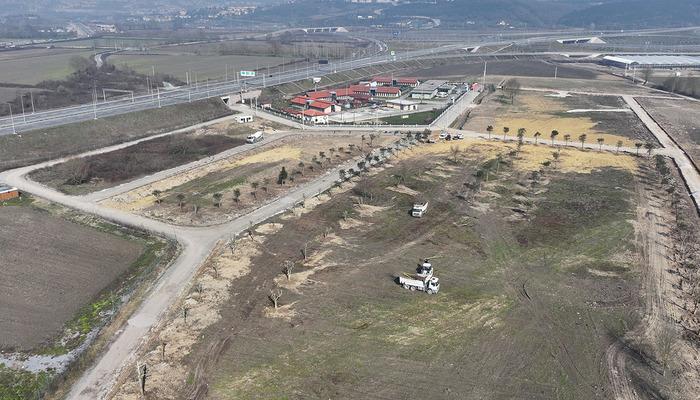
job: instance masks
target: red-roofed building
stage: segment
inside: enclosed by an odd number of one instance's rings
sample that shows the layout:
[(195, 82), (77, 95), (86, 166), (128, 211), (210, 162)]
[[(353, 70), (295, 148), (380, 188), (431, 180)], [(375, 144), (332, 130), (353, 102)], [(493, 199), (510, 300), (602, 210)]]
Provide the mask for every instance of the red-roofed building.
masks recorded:
[(325, 113), (312, 109), (308, 109), (310, 110), (305, 110), (301, 113), (305, 121), (316, 124), (328, 124), (328, 117)]
[(401, 94), (401, 89), (397, 87), (376, 86), (362, 85), (351, 85), (350, 90), (355, 94), (359, 94), (380, 97), (399, 97)]
[(306, 93), (306, 97), (317, 100), (331, 99), (331, 92), (327, 90), (323, 90), (321, 91), (311, 91)]
[(372, 79), (372, 82), (376, 83), (377, 86), (401, 86), (416, 87), (420, 82), (416, 78), (408, 77), (397, 77), (377, 76)]

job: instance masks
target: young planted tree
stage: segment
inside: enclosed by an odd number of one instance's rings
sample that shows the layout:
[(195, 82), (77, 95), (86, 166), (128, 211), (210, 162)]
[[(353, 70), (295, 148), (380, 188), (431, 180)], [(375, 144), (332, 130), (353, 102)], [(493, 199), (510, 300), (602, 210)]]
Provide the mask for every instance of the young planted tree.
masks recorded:
[(284, 185), (288, 177), (288, 174), (284, 166), (283, 165), (278, 175), (278, 177), (277, 181), (278, 185)]
[(538, 131), (534, 133), (535, 143), (537, 146), (539, 138), (541, 135), (542, 134)]
[(458, 159), (458, 157), (461, 151), (459, 146), (454, 145), (450, 147), (450, 153), (454, 162), (457, 163)]
[(579, 135), (578, 139), (581, 143), (581, 149), (585, 148), (584, 147), (584, 145), (587, 139), (587, 135), (586, 134), (582, 134), (580, 135)]
[(636, 154), (638, 156), (639, 156), (639, 152), (640, 148), (644, 145), (641, 143), (637, 142), (636, 144), (635, 142)]
[(233, 199), (235, 203), (239, 203), (241, 194), (241, 192), (239, 188), (235, 188), (233, 191)]
[(647, 151), (648, 156), (651, 156), (654, 148), (654, 146), (652, 143), (646, 142), (644, 145), (644, 147)]
[(522, 146), (522, 145), (524, 141), (524, 137), (527, 131), (525, 128), (519, 128), (517, 132), (517, 136), (519, 145)]
[(221, 205), (222, 194), (220, 193), (214, 193), (212, 196), (214, 204), (216, 207), (220, 207)]
[(252, 189), (251, 194), (253, 195), (254, 199), (257, 199), (257, 190), (259, 186), (259, 182), (257, 181), (255, 181), (251, 183), (251, 187)]
[(492, 125), (488, 125), (486, 129), (488, 136), (489, 139), (491, 139), (492, 132), (494, 131), (494, 127)]
[(622, 140), (618, 140), (616, 144), (616, 151), (618, 154), (620, 150), (623, 145), (623, 141)]
[(162, 191), (157, 189), (152, 191), (152, 195), (154, 196), (156, 205), (157, 204), (160, 204), (162, 201), (161, 197), (162, 193)]
[(554, 144), (555, 140), (559, 133), (557, 130), (552, 130), (550, 134), (550, 138), (552, 143), (553, 146)]
[(503, 135), (504, 133), (503, 139), (505, 142), (507, 134), (509, 133), (510, 129), (509, 127), (503, 127)]
[(568, 142), (571, 140), (571, 136), (570, 134), (566, 134), (564, 135), (565, 145), (568, 146)]
[(289, 260), (285, 260), (282, 267), (282, 269), (288, 281), (291, 277), (291, 273), (292, 275), (295, 265), (294, 261)]
[(299, 169), (300, 167), (300, 172), (303, 177), (303, 171), (305, 166), (304, 162), (300, 161), (298, 164)]
[(338, 172), (340, 181), (345, 181), (346, 179), (346, 174), (347, 174), (345, 170), (344, 169), (340, 169)]
[(282, 296), (282, 292), (281, 289), (276, 289), (278, 290), (271, 289), (268, 297), (276, 310), (278, 307), (279, 300)]
[(369, 146), (370, 148), (373, 147), (373, 143), (376, 139), (378, 136), (378, 134), (373, 132), (369, 134)]
[(602, 151), (602, 146), (604, 142), (604, 138), (600, 137), (599, 136), (596, 140), (599, 146), (599, 151)]
[(181, 193), (178, 193), (176, 196), (180, 210), (182, 210), (184, 206), (185, 195)]

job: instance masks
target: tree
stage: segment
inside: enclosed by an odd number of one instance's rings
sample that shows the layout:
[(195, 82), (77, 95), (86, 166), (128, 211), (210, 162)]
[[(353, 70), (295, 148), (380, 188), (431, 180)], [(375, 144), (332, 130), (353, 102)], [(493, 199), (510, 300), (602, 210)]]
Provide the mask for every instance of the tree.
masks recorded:
[(212, 196), (214, 200), (214, 204), (216, 207), (220, 207), (221, 205), (222, 194), (220, 193), (214, 193)]
[(560, 152), (558, 151), (556, 151), (552, 153), (554, 160), (555, 165), (556, 165), (560, 157)]
[(278, 184), (281, 185), (285, 183), (288, 177), (288, 174), (284, 166), (283, 165), (279, 173), (277, 181)]
[(618, 140), (616, 144), (616, 152), (619, 153), (620, 149), (623, 145), (623, 141), (622, 140)]
[(514, 104), (514, 100), (517, 93), (520, 89), (521, 87), (520, 82), (516, 79), (510, 79), (504, 83), (503, 86), (503, 90), (507, 92), (509, 95), (511, 102), (511, 104)]
[(298, 164), (299, 169), (300, 167), (300, 172), (303, 177), (303, 172), (305, 164), (303, 163), (305, 162), (300, 161)]
[(139, 388), (142, 396), (145, 395), (146, 387), (146, 383), (148, 375), (147, 370), (147, 366), (146, 364), (142, 364), (139, 362), (137, 362), (137, 376), (139, 384)]
[(585, 142), (586, 142), (587, 136), (586, 134), (582, 134), (580, 135), (579, 135), (578, 139), (581, 143), (581, 147), (583, 150), (584, 146)]
[(343, 169), (338, 170), (339, 178), (341, 181), (345, 181), (346, 179), (346, 171)]
[(235, 188), (233, 192), (233, 199), (237, 204), (240, 200), (240, 198), (241, 192), (239, 188)]
[(366, 139), (366, 137), (363, 133), (361, 136), (361, 148), (365, 147), (364, 146), (365, 141)]
[(488, 136), (489, 139), (491, 139), (491, 135), (494, 129), (495, 128), (491, 125), (488, 125), (486, 129)]
[(646, 142), (644, 145), (644, 147), (647, 151), (647, 153), (650, 157), (653, 151), (654, 147), (654, 146), (652, 143)]
[(292, 273), (295, 266), (294, 262), (290, 260), (286, 260), (283, 264), (283, 271), (288, 281), (290, 278)]
[(600, 137), (599, 136), (596, 140), (599, 146), (599, 151), (602, 151), (602, 146), (604, 142), (604, 138)]
[(179, 209), (180, 207), (181, 211), (184, 205), (185, 195), (181, 193), (178, 193), (176, 196), (176, 197), (178, 201)]
[(642, 73), (644, 80), (643, 86), (644, 85), (646, 85), (652, 76), (652, 70), (649, 68), (645, 68)]
[(282, 295), (282, 291), (279, 289), (275, 290), (271, 289), (270, 291), (269, 298), (273, 305), (275, 309), (277, 309), (279, 300), (280, 299)]
[(522, 143), (525, 135), (527, 131), (526, 128), (519, 128), (517, 132), (517, 135), (518, 141)]
[(369, 146), (372, 147), (373, 147), (373, 144), (374, 140), (379, 136), (375, 133), (373, 132), (369, 134)]
[(459, 146), (454, 145), (450, 147), (450, 152), (455, 163), (457, 162), (457, 159), (460, 153), (460, 149)]
[(571, 135), (570, 134), (566, 134), (564, 135), (565, 145), (568, 146), (568, 142), (570, 141), (571, 137)]
[(251, 183), (251, 188), (253, 189), (251, 192), (251, 193), (256, 200), (257, 198), (257, 190), (259, 186), (259, 182), (255, 181)]
[(535, 140), (535, 144), (538, 144), (538, 140), (541, 135), (542, 134), (538, 131), (536, 132), (535, 132), (533, 136), (534, 136)]
[(509, 127), (503, 127), (503, 131), (504, 135), (503, 139), (505, 142), (506, 138), (506, 135), (509, 133), (510, 129)]
[(160, 204), (162, 201), (161, 197), (160, 196), (162, 195), (162, 191), (156, 189), (152, 191), (152, 195), (156, 198), (155, 199), (156, 204)]
[(638, 142), (636, 143), (635, 144), (636, 149), (636, 153), (637, 157), (639, 155), (639, 151), (640, 149), (643, 145), (644, 144)]
[(551, 142), (552, 140), (552, 145), (554, 145), (554, 142), (556, 138), (559, 134), (560, 133), (556, 130), (552, 130), (550, 134)]

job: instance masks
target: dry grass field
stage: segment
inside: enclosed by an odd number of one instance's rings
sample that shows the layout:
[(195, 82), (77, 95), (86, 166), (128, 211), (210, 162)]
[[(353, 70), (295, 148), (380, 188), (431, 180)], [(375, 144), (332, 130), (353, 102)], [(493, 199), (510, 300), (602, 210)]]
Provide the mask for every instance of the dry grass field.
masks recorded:
[[(464, 128), (484, 133), (489, 125), (494, 127), (493, 136), (504, 136), (503, 127), (509, 128), (508, 136), (515, 136), (520, 128), (526, 128), (525, 136), (531, 138), (537, 132), (541, 132), (540, 140), (545, 141), (550, 140), (550, 135), (553, 130), (560, 132), (556, 140), (564, 140), (564, 135), (570, 135), (570, 143), (576, 143), (580, 134), (585, 134), (588, 143), (596, 143), (598, 138), (602, 138), (605, 144), (614, 145), (620, 140), (625, 147), (633, 147), (636, 142), (655, 142), (654, 138), (632, 112), (628, 110), (620, 98), (609, 96), (574, 95), (567, 97), (558, 97), (538, 92), (522, 92), (515, 96), (513, 103), (508, 95), (500, 90), (490, 96), (470, 114)], [(617, 110), (612, 112), (604, 110)]]
[(672, 100), (650, 99), (638, 98), (637, 100), (657, 123), (688, 153), (695, 164), (700, 166), (700, 117), (700, 103), (686, 100)]
[[(640, 276), (644, 268), (634, 224), (642, 190), (636, 190), (640, 177), (636, 157), (567, 149), (555, 160), (548, 146), (525, 145), (519, 153), (513, 144), (467, 140), (460, 143), (438, 143), (404, 151), (391, 164), (346, 184), (260, 226), (230, 247), (222, 244), (202, 268), (191, 288), (151, 339), (140, 359), (150, 364), (151, 384), (145, 398), (284, 399), (360, 398), (367, 399), (409, 398), (419, 390), (432, 399), (574, 399), (611, 398), (611, 385), (604, 361), (609, 347), (630, 330), (641, 318)], [(411, 274), (419, 261), (430, 256), (441, 281), (441, 292), (433, 296), (403, 289), (393, 281), (397, 275)], [(139, 395), (134, 379), (124, 377), (116, 399), (138, 399)], [(429, 211), (423, 219), (410, 218), (409, 210), (416, 199), (430, 200)], [(279, 308), (275, 308), (266, 296), (280, 289)], [(281, 271), (286, 260), (296, 265), (289, 279)], [(188, 321), (182, 319), (181, 307), (189, 308)], [(450, 149), (457, 144), (462, 150), (455, 155)], [(167, 344), (165, 357), (160, 353), (163, 342)], [(655, 357), (654, 350), (645, 348), (649, 357)]]

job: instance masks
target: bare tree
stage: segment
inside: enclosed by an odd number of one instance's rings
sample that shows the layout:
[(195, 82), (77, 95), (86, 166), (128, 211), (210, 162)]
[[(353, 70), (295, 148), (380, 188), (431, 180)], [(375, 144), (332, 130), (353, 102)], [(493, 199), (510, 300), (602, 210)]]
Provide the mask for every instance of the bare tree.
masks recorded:
[(214, 201), (214, 204), (216, 207), (220, 207), (221, 205), (221, 200), (223, 196), (221, 193), (214, 193), (212, 196)]
[(303, 248), (300, 250), (303, 257), (304, 262), (305, 261), (307, 260), (308, 250), (308, 242), (305, 242)]
[(166, 351), (167, 342), (163, 341), (161, 343), (161, 357), (162, 361), (165, 361)]
[(620, 140), (618, 140), (616, 144), (616, 152), (619, 153), (620, 149), (623, 145), (623, 142)]
[(291, 273), (292, 275), (295, 266), (294, 262), (290, 260), (286, 260), (283, 264), (283, 271), (288, 281), (291, 277)]
[(139, 385), (139, 388), (142, 396), (145, 395), (146, 389), (146, 383), (148, 375), (147, 369), (147, 364), (142, 364), (138, 361), (136, 367), (137, 371), (137, 377)]
[(602, 151), (602, 146), (604, 142), (604, 138), (603, 137), (599, 137), (596, 139), (599, 146), (599, 151)]
[(279, 300), (281, 298), (282, 294), (282, 293), (281, 289), (271, 289), (268, 297), (272, 303), (275, 309), (277, 309)]
[(510, 79), (504, 83), (503, 86), (503, 90), (508, 93), (511, 101), (511, 104), (514, 104), (514, 100), (516, 95), (520, 89), (521, 87), (520, 82), (516, 79)]
[(160, 204), (162, 201), (161, 197), (160, 196), (162, 195), (162, 191), (157, 189), (152, 191), (152, 195), (156, 198), (155, 199), (156, 204)]
[(176, 195), (177, 201), (178, 199), (178, 204), (180, 208), (181, 211), (184, 205), (185, 195), (181, 193), (179, 193)]
[(189, 312), (189, 307), (185, 304), (183, 304), (182, 307), (181, 312), (182, 310), (182, 315), (184, 323), (187, 324), (187, 319)]

